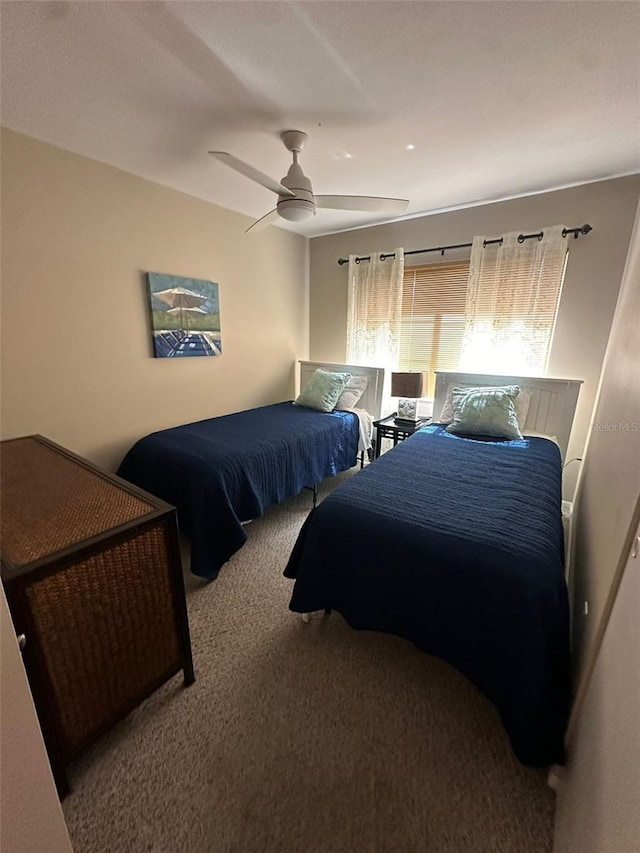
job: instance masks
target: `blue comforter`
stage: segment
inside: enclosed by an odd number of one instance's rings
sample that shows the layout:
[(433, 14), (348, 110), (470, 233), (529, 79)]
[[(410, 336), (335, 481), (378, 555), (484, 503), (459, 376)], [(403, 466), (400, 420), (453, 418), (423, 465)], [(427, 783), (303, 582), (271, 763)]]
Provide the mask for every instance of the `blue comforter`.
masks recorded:
[(127, 454), (119, 468), (118, 475), (177, 507), (180, 528), (191, 539), (191, 571), (212, 581), (221, 567), (246, 541), (247, 535), (241, 522), (260, 516), (269, 505), (299, 493), (303, 487), (315, 485), (326, 477), (347, 469), (356, 463), (359, 433), (357, 415), (345, 412), (322, 413), (285, 402), (156, 432), (138, 441)]
[(296, 580), (289, 608), (300, 613), (329, 607), (340, 612), (352, 627), (392, 633), (409, 639), (421, 649), (445, 659), (472, 680), (498, 708), (517, 757), (525, 764), (543, 766), (560, 760), (569, 699), (569, 610), (563, 567), (563, 538), (561, 520), (561, 461), (556, 444), (536, 438), (507, 442), (478, 441), (454, 436), (434, 424), (418, 432), (336, 490), (306, 519), (284, 574)]

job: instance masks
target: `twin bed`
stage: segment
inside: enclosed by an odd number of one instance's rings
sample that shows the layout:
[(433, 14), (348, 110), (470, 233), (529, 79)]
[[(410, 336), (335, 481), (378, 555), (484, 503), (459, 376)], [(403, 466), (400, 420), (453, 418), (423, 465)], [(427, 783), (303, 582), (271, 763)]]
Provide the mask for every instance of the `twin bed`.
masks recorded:
[(569, 611), (565, 580), (561, 510), (562, 468), (580, 383), (572, 381), (445, 373), (438, 374), (434, 411), (436, 420), (451, 385), (519, 385), (529, 398), (522, 440), (483, 440), (455, 435), (435, 423), (424, 427), (330, 495), (307, 517), (284, 573), (295, 581), (290, 607), (293, 611), (337, 610), (353, 628), (393, 633), (411, 641), (419, 648), (449, 662), (476, 684), (498, 708), (517, 757), (525, 764), (542, 766), (560, 761), (569, 700)]
[[(517, 757), (525, 764), (541, 766), (560, 761), (569, 700), (569, 614), (565, 579), (561, 512), (562, 458), (566, 452), (580, 383), (573, 381), (450, 373), (438, 373), (434, 411), (437, 419), (451, 385), (520, 385), (528, 399), (522, 439), (504, 441), (475, 439), (454, 435), (435, 423), (423, 428), (341, 486), (309, 513), (284, 572), (295, 581), (290, 608), (299, 613), (336, 609), (352, 627), (394, 633), (454, 665), (497, 706)], [(211, 580), (247, 538), (242, 522), (260, 515), (266, 507), (357, 463), (359, 420), (353, 412), (319, 413), (288, 402), (162, 431), (139, 441), (124, 460), (118, 474), (177, 506), (181, 529), (191, 538), (191, 570)], [(301, 362), (301, 386), (318, 366), (368, 376), (367, 391), (358, 406), (379, 418), (384, 376), (380, 369)]]
[[(243, 523), (262, 515), (268, 506), (299, 493), (304, 487), (314, 489), (321, 480), (355, 466), (361, 445), (359, 410), (378, 417), (382, 398), (384, 371), (378, 368), (339, 365), (344, 371), (368, 379), (357, 410), (326, 413), (295, 405), (290, 401), (205, 420), (154, 433), (138, 441), (126, 455), (118, 470), (118, 475), (177, 507), (180, 529), (191, 541), (191, 572), (209, 580), (216, 579), (220, 569), (245, 543), (247, 536)], [(302, 388), (317, 368), (335, 369), (335, 365), (305, 361), (300, 364), (300, 384)]]

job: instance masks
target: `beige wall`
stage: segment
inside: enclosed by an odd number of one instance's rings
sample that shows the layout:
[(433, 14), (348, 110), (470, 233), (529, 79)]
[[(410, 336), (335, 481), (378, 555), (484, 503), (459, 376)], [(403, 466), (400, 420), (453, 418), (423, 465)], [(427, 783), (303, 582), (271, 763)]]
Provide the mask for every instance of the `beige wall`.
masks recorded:
[[(640, 335), (638, 331), (640, 320), (640, 206), (605, 359), (597, 402), (578, 489), (573, 526), (574, 551), (572, 584), (573, 592), (573, 650), (577, 675), (587, 672), (590, 656), (607, 613), (612, 582), (624, 554), (625, 537), (633, 523), (634, 508), (640, 497)], [(585, 612), (584, 602), (588, 602), (588, 616)], [(636, 643), (636, 652), (640, 655), (640, 648)]]
[(69, 839), (25, 671), (15, 636), (15, 632), (3, 588), (0, 588), (0, 631), (1, 635), (0, 696), (1, 747), (0, 776), (0, 850), (10, 853), (73, 853)]
[(640, 608), (640, 557), (630, 557), (586, 695), (579, 721), (569, 743), (569, 761), (557, 787), (557, 801), (553, 853), (636, 853), (640, 848), (640, 689), (640, 624), (637, 619)]
[[(289, 398), (294, 394), (294, 361), (308, 356), (308, 240), (273, 227), (255, 235), (245, 235), (248, 218), (8, 130), (2, 130), (2, 438), (38, 432), (112, 469), (135, 439), (153, 430)], [(220, 358), (153, 359), (145, 271), (155, 271), (219, 282), (223, 354)], [(212, 173), (203, 173), (203, 180), (213, 180)]]
[[(591, 433), (579, 486), (574, 525), (576, 537), (574, 634), (574, 652), (579, 668), (580, 686), (567, 737), (567, 766), (558, 784), (554, 852), (559, 853), (633, 853), (640, 849), (640, 553), (640, 431), (596, 430)], [(640, 206), (605, 361), (593, 423), (640, 423), (640, 337), (637, 330), (640, 317)], [(585, 617), (582, 602), (589, 599), (589, 615)]]
[[(338, 257), (393, 249), (399, 245), (407, 250), (433, 246), (469, 242), (476, 233), (494, 237), (508, 231), (536, 232), (540, 227), (561, 224), (573, 227), (589, 222), (595, 230), (585, 238), (570, 239), (570, 254), (549, 366), (549, 376), (584, 379), (568, 458), (581, 456), (587, 434), (608, 335), (615, 307), (640, 188), (640, 175), (533, 196), (317, 238), (311, 241), (310, 358), (342, 362), (345, 356), (347, 292), (347, 267), (336, 264)], [(577, 462), (566, 469), (565, 495), (572, 497), (578, 470)], [(432, 254), (415, 256), (407, 262), (423, 263), (440, 257)], [(448, 253), (446, 258), (455, 259), (456, 253)]]

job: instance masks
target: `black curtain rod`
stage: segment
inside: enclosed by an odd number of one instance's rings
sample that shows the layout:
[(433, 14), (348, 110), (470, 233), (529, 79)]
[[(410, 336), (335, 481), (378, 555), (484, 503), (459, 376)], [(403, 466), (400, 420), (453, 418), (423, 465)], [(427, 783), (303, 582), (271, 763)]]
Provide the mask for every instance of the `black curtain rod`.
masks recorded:
[[(404, 252), (405, 256), (422, 253), (440, 252), (444, 256), (445, 251), (470, 247), (474, 244), (470, 243), (455, 244), (416, 250), (412, 250)], [(572, 233), (576, 240), (580, 234), (586, 235), (594, 229), (588, 223), (580, 227), (563, 229), (562, 236), (565, 237)], [(541, 241), (544, 235), (543, 231), (532, 234), (520, 234), (517, 241), (521, 243), (526, 240), (536, 238)], [(483, 245), (502, 244), (504, 237), (484, 241)], [(363, 256), (361, 257), (356, 257), (355, 262), (369, 261), (372, 256)], [(385, 260), (386, 258), (395, 257), (395, 253), (385, 253), (380, 255), (381, 260)], [(349, 262), (347, 258), (338, 258), (338, 264), (343, 265)]]

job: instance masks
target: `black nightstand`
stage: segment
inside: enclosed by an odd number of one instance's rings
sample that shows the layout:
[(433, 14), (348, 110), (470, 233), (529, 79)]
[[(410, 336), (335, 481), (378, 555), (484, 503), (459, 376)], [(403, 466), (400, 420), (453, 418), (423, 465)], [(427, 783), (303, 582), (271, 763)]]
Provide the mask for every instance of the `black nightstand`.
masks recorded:
[(396, 412), (373, 423), (376, 430), (375, 453), (375, 460), (381, 455), (382, 438), (392, 438), (394, 447), (401, 441), (407, 438), (419, 429), (430, 422), (432, 418), (422, 418), (414, 425), (399, 425), (395, 423)]

